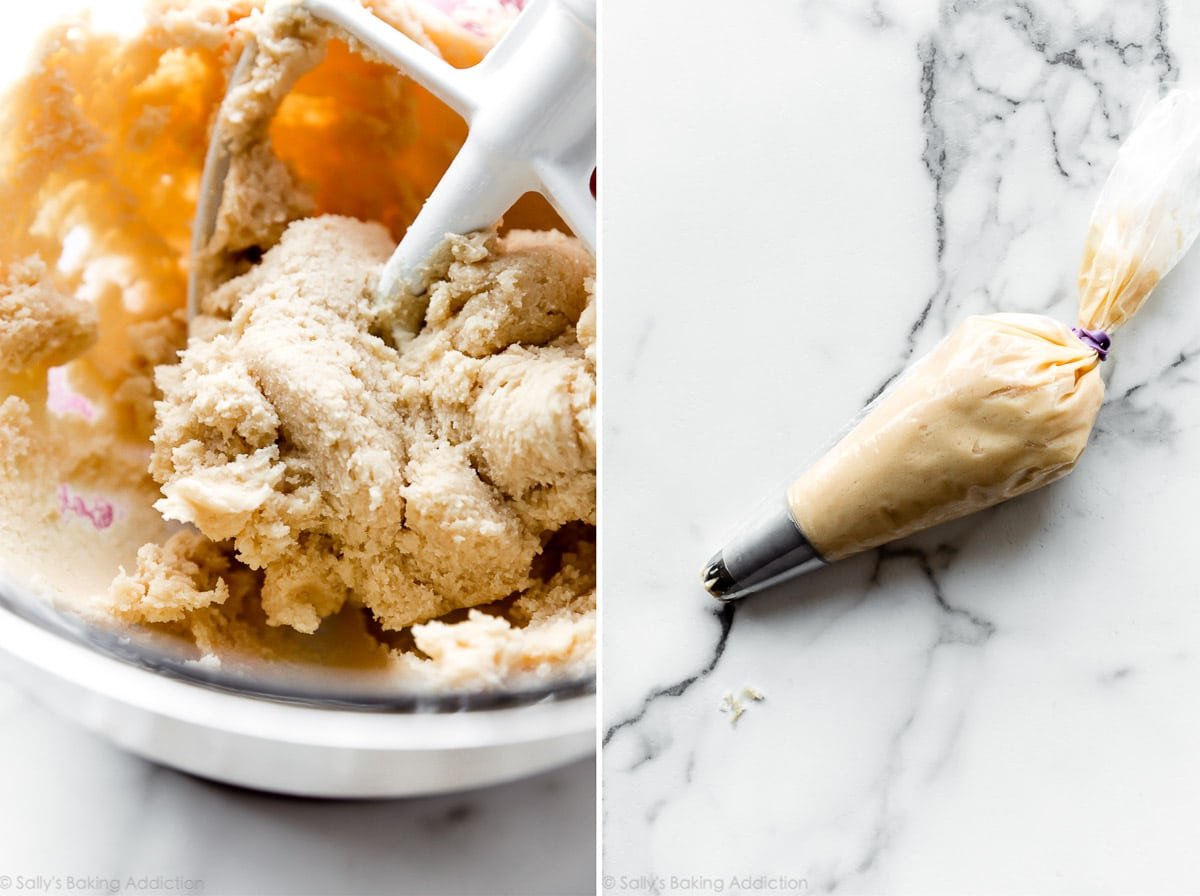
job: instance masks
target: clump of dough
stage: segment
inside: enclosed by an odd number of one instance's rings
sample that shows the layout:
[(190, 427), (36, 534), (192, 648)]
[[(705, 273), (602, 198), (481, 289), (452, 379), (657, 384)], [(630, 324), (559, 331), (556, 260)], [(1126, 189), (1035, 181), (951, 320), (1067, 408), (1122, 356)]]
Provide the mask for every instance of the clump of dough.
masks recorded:
[[(466, 621), (450, 624), (435, 621), (413, 627), (416, 646), (438, 667), (441, 679), (451, 687), (481, 687), (498, 686), (505, 682), (579, 676), (589, 671), (594, 661), (595, 617), (592, 613), (577, 617), (566, 615), (554, 616), (523, 629), (515, 628), (504, 619), (472, 609)], [(409, 656), (404, 658), (406, 664), (418, 670), (420, 661)]]
[(120, 618), (150, 622), (175, 622), (185, 618), (189, 610), (226, 602), (230, 595), (229, 586), (226, 580), (231, 570), (230, 558), (218, 546), (193, 530), (184, 530), (174, 535), (162, 545), (149, 543), (138, 550), (136, 571), (132, 575), (121, 569), (110, 588), (112, 612)]
[(45, 264), (35, 256), (7, 266), (0, 277), (0, 373), (16, 374), (34, 368), (62, 364), (84, 352), (97, 340), (98, 316), (94, 306), (60, 291), (48, 282)]
[(280, 105), (302, 75), (317, 65), (326, 55), (327, 27), (298, 6), (276, 8), (256, 21), (259, 25), (251, 30), (256, 49), (249, 71), (230, 89), (220, 109), (212, 138), (227, 155), (228, 169), (224, 177), (212, 232), (195, 260), (201, 292), (248, 269), (265, 250), (275, 245), (289, 222), (312, 213), (315, 205), (310, 194), (299, 186), (289, 166), (274, 153), (269, 127)]
[(233, 540), (240, 561), (264, 572), (261, 601), (270, 623), (310, 632), (349, 601), (365, 606), (390, 630), (526, 592), (535, 586), (533, 565), (554, 533), (571, 523), (594, 523), (595, 442), (592, 430), (596, 375), (573, 331), (587, 303), (591, 258), (573, 241), (552, 232), (454, 240), (455, 261), (432, 290), (426, 326), (401, 352), (370, 333), (374, 282), (393, 245), (381, 226), (328, 215), (293, 223), (255, 269), (223, 286), (205, 301), (207, 309), (231, 314), (210, 340), (193, 340), (176, 365), (162, 367), (151, 473), (163, 486), (157, 506), (166, 517), (193, 524), (214, 541)]

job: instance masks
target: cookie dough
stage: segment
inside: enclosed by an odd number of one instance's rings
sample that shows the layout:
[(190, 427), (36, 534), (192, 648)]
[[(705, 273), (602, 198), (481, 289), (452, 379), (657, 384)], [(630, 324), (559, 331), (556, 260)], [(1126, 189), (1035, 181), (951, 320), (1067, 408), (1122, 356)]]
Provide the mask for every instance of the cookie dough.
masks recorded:
[(1104, 396), (1097, 355), (1062, 324), (1040, 315), (998, 314), (966, 318), (937, 348), (906, 373), (841, 441), (788, 488), (787, 499), (794, 519), (824, 559), (834, 561), (983, 508), (1047, 484), (1068, 473), (1082, 454)]
[[(0, 284), (0, 576), (100, 622), (155, 630), (205, 662), (250, 659), (380, 671), (401, 680), (454, 688), (505, 687), (590, 674), (595, 658), (595, 320), (592, 260), (543, 204), (524, 202), (508, 217), (506, 230), (448, 238), (426, 297), (401, 306), (378, 306), (371, 287), (381, 267), (466, 132), (451, 110), (389, 67), (363, 57), (302, 17), (271, 23), (247, 0), (162, 0), (151, 5), (145, 30), (123, 42), (69, 22), (44, 38), (34, 67), (0, 109), (0, 203)], [(190, 228), (205, 142), (233, 63), (251, 34), (269, 49), (247, 88), (230, 108), (235, 153), (215, 235), (200, 258), (189, 257)], [(379, 0), (371, 9), (456, 66), (474, 64), (501, 32), (500, 17), (470, 28), (422, 4)], [(184, 314), (186, 273), (194, 263), (204, 278), (202, 313), (189, 332)]]
[(595, 444), (590, 430), (596, 380), (573, 328), (586, 303), (590, 258), (574, 241), (555, 233), (514, 232), (499, 240), (459, 239), (447, 278), (434, 286), (424, 328), (400, 353), (372, 333), (372, 286), (394, 245), (382, 226), (327, 215), (294, 222), (260, 264), (207, 297), (206, 308), (233, 312), (206, 340), (193, 340), (175, 365), (158, 368), (159, 401), (150, 470), (165, 495), (155, 505), (165, 517), (194, 525), (215, 541), (232, 540), (240, 560), (265, 573), (261, 597), (268, 621), (310, 632), (348, 600), (358, 600), (392, 630), (432, 619), (456, 609), (497, 601), (531, 587), (531, 567), (546, 538), (570, 522), (594, 523)]
[(968, 318), (872, 405), (844, 438), (787, 489), (791, 517), (824, 560), (836, 560), (993, 505), (1054, 481), (1071, 471), (1085, 448), (1105, 393), (1098, 366), (1113, 332), (1130, 319), (1200, 235), (1200, 90), (1174, 90), (1157, 103), (1124, 143), (1091, 217), (1079, 277), (1079, 333), (1043, 315), (998, 314)]

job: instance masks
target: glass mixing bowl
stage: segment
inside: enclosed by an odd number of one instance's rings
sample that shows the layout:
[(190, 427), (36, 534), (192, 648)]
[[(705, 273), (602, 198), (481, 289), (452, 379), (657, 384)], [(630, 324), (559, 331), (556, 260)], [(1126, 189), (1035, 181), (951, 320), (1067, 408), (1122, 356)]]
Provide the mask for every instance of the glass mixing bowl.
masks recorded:
[[(109, 549), (98, 536), (77, 552), (65, 545), (34, 556), (0, 556), (0, 673), (45, 705), (135, 754), (200, 776), (245, 787), (305, 796), (371, 798), (427, 794), (482, 786), (536, 773), (590, 754), (595, 747), (596, 689), (594, 674), (503, 690), (449, 691), (419, 690), (397, 678), (352, 671), (261, 662), (237, 666), (208, 664), (182, 652), (175, 642), (142, 629), (99, 627), (55, 603), (37, 569), (60, 565), (96, 570)], [(49, 0), (14, 16), (7, 33), (1, 83), (20, 74), (32, 35), (80, 6), (92, 7), (100, 24), (127, 27), (130, 8), (139, 4)]]
[(517, 690), (466, 693), (405, 691), (393, 682), (348, 672), (261, 668), (251, 674), (210, 668), (186, 659), (150, 634), (98, 628), (57, 609), (19, 584), (0, 580), (0, 666), (5, 676), (53, 710), (143, 757), (201, 776), (246, 787), (305, 796), (377, 798), (425, 794), (477, 787), (529, 775), (584, 757), (593, 751), (596, 709), (594, 676)]

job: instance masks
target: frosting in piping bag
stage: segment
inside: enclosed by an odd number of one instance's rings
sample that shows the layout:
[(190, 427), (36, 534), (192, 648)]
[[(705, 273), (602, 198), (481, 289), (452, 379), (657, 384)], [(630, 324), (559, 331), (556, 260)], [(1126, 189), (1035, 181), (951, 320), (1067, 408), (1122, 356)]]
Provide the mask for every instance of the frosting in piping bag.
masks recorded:
[(998, 503), (1047, 484), (1070, 472), (1083, 452), (1104, 396), (1098, 364), (1108, 355), (1109, 334), (1128, 321), (1200, 234), (1200, 90), (1175, 90), (1159, 101), (1122, 147), (1091, 218), (1079, 279), (1080, 305), (1077, 329), (1037, 314), (996, 314), (968, 318), (885, 392), (834, 447), (790, 485), (786, 494), (793, 519), (824, 559), (833, 561)]

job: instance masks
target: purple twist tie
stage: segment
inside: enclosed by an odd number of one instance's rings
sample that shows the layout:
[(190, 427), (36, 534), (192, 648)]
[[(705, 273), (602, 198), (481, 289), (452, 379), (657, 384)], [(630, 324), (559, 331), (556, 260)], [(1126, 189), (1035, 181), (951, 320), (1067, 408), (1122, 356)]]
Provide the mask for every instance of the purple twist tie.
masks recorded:
[(1077, 338), (1096, 352), (1102, 362), (1106, 360), (1111, 346), (1111, 340), (1108, 334), (1102, 330), (1090, 330), (1078, 327), (1073, 327), (1072, 332)]

